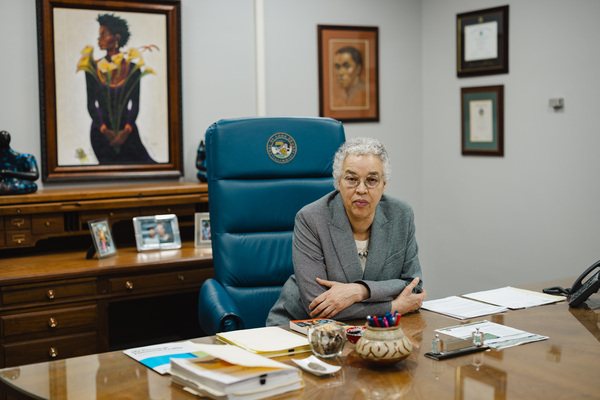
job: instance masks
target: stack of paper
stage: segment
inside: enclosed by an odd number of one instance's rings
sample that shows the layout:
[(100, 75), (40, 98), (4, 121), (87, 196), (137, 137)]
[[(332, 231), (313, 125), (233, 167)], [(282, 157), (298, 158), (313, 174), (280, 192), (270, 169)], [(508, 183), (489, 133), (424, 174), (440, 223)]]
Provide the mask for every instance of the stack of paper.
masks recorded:
[(463, 296), (472, 299), (513, 309), (519, 309), (532, 307), (559, 302), (565, 300), (565, 296), (556, 296), (528, 290), (516, 288), (508, 286), (507, 287), (491, 290), (476, 292), (464, 295)]
[(217, 333), (217, 338), (226, 343), (238, 346), (250, 352), (270, 357), (289, 355), (311, 351), (307, 338), (278, 327), (263, 327), (257, 328)]
[(462, 339), (471, 339), (473, 332), (477, 329), (484, 334), (484, 345), (500, 350), (510, 347), (532, 342), (548, 339), (548, 337), (534, 334), (503, 325), (484, 320), (467, 324), (440, 329), (435, 330), (438, 332)]
[(196, 344), (198, 349), (208, 355), (192, 359), (175, 358), (171, 360), (171, 379), (174, 384), (182, 387), (187, 391), (200, 396), (205, 396), (218, 400), (250, 400), (261, 399), (303, 388), (302, 373), (298, 368), (258, 355), (246, 351), (236, 346), (230, 346), (203, 344)]
[(517, 309), (538, 306), (562, 301), (566, 298), (562, 296), (555, 296), (528, 290), (511, 287), (505, 287), (497, 289), (470, 293), (461, 297), (453, 296), (435, 300), (425, 301), (422, 306), (423, 309), (443, 314), (452, 317), (460, 319), (466, 319), (473, 318), (485, 315), (490, 315), (504, 312), (508, 309)]
[(454, 296), (451, 296), (446, 298), (422, 302), (422, 308), (425, 309), (460, 319), (467, 319), (486, 315), (501, 313), (508, 310), (503, 307), (495, 306)]

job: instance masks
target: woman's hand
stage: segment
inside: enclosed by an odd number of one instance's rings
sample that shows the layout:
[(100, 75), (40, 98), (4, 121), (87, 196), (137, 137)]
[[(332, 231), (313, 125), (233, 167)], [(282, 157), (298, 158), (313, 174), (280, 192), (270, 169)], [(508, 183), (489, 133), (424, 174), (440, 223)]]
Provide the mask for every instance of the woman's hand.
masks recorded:
[(110, 143), (110, 146), (114, 147), (118, 147), (122, 146), (127, 139), (131, 131), (131, 129), (126, 126), (125, 128), (119, 131), (119, 132)]
[(412, 280), (410, 284), (406, 286), (403, 290), (392, 302), (392, 307), (391, 311), (392, 313), (396, 311), (400, 314), (405, 314), (419, 309), (427, 295), (424, 289), (422, 293), (416, 294), (412, 292), (419, 282), (419, 278), (417, 277)]
[(356, 283), (343, 283), (316, 278), (317, 283), (329, 288), (328, 290), (314, 299), (309, 306), (312, 318), (332, 318), (338, 313), (353, 304), (361, 301), (365, 299), (369, 296), (368, 290), (364, 285)]

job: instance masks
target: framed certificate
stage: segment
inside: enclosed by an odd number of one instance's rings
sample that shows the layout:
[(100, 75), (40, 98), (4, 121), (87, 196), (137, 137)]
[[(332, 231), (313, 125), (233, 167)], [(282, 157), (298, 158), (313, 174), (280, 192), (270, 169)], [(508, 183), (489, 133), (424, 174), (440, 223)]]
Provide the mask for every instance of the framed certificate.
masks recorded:
[(503, 86), (489, 86), (481, 87), (461, 88), (461, 120), (462, 130), (461, 135), (463, 155), (479, 155), (500, 156), (504, 156), (503, 109)]
[(458, 14), (457, 15), (457, 77), (463, 77), (508, 73), (508, 51), (509, 5), (500, 7)]

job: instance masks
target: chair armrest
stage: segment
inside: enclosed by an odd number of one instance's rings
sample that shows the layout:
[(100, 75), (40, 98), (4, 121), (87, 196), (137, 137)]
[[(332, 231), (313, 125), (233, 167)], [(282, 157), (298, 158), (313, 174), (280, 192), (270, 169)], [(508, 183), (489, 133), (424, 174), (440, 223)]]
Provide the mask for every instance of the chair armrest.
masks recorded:
[(237, 306), (231, 297), (220, 283), (213, 279), (209, 279), (203, 283), (200, 291), (198, 308), (199, 322), (202, 329), (207, 335), (213, 335), (219, 332), (238, 330), (243, 329), (244, 325)]

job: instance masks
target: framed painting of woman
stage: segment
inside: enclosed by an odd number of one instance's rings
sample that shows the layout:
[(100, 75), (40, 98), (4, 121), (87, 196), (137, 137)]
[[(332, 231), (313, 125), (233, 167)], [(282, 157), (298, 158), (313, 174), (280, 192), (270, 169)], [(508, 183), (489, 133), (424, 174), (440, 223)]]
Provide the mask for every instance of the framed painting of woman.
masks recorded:
[(180, 0), (145, 1), (129, 0), (107, 1), (61, 0), (37, 0), (38, 34), (42, 147), (42, 181), (65, 181), (177, 177), (182, 176), (180, 30)]

